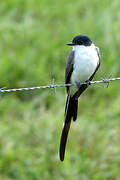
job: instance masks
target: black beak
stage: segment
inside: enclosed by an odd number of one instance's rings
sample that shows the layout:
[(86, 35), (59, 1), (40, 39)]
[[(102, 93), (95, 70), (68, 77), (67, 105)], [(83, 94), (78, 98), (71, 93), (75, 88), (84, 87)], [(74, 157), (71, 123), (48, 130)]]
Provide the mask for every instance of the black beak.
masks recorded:
[(71, 42), (69, 43), (68, 43), (65, 45), (73, 46), (76, 44)]

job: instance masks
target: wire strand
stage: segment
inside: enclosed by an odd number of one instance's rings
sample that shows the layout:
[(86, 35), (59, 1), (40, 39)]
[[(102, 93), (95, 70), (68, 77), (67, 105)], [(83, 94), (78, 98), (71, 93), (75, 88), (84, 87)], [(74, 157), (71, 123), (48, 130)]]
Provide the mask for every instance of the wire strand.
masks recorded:
[[(5, 87), (1, 88), (0, 89), (0, 93), (8, 93), (12, 92), (25, 91), (35, 90), (42, 89), (47, 89), (47, 88), (55, 90), (56, 93), (56, 88), (63, 87), (72, 86), (76, 86), (76, 84), (54, 84), (54, 82), (53, 80), (53, 84), (44, 86), (29, 87), (23, 88), (17, 88), (9, 89), (5, 89)], [(97, 81), (90, 81), (90, 85), (102, 83), (106, 83), (108, 88), (110, 82), (113, 81), (120, 80), (120, 77), (117, 78), (114, 78), (104, 79)], [(82, 83), (79, 85), (87, 84), (87, 82), (83, 83)]]

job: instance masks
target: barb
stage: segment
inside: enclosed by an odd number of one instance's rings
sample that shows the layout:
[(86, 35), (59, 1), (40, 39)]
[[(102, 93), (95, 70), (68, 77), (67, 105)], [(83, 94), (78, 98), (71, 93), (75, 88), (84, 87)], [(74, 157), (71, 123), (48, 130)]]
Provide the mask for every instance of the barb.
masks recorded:
[[(56, 88), (60, 87), (75, 86), (77, 85), (73, 84), (57, 84), (55, 85), (53, 80), (53, 83), (51, 85), (41, 86), (32, 87), (24, 88), (20, 88), (8, 89), (0, 88), (0, 93), (7, 93), (21, 91), (38, 90), (36, 89), (45, 89), (49, 88), (50, 89), (54, 89), (56, 93)], [(105, 79), (98, 81), (91, 81), (90, 84), (93, 85), (93, 84), (106, 83), (107, 84), (107, 88), (111, 80), (112, 81), (120, 80), (120, 77), (117, 78), (113, 78)], [(84, 84), (88, 84), (86, 83), (81, 83), (81, 85)]]
[(52, 84), (51, 86), (50, 84), (50, 89), (55, 91), (54, 92), (56, 95), (56, 87), (53, 85), (55, 85), (55, 81), (53, 77)]

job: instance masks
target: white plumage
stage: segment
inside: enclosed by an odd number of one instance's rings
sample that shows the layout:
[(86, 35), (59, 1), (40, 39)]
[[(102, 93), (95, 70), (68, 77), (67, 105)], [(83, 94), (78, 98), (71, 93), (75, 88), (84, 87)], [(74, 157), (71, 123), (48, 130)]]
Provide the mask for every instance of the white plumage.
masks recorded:
[[(99, 62), (99, 58), (96, 50), (97, 47), (93, 44), (90, 45), (92, 46), (87, 46), (79, 45), (73, 46), (73, 50), (75, 51), (74, 56), (73, 70), (71, 78), (71, 83), (81, 82), (82, 83), (89, 79), (95, 71), (97, 66)], [(74, 87), (71, 88), (71, 93), (69, 94), (73, 94), (77, 89)]]

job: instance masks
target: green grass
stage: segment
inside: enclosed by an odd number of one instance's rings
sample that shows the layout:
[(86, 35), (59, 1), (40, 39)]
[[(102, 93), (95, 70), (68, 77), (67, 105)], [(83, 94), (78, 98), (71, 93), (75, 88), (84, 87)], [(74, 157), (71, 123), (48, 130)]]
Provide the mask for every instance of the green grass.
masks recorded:
[[(7, 94), (0, 96), (0, 179), (5, 180), (57, 180), (62, 180), (64, 179), (75, 180), (79, 179), (84, 180), (120, 180), (120, 174), (120, 107), (120, 90), (119, 81), (110, 83), (109, 88), (104, 88), (103, 85), (95, 85), (90, 87), (81, 97), (79, 101), (79, 109), (78, 118), (76, 122), (72, 124), (67, 146), (65, 160), (63, 163), (59, 161), (58, 151), (60, 136), (64, 119), (64, 108), (66, 96), (64, 88), (58, 88), (56, 95), (50, 90), (45, 90)], [(101, 53), (101, 67), (99, 71), (96, 75), (95, 79), (99, 79), (110, 76), (115, 77), (120, 76), (120, 35), (119, 31), (120, 27), (120, 23), (119, 0), (113, 1), (106, 0), (102, 1), (94, 0), (91, 1), (87, 0), (82, 1), (64, 0), (57, 1), (53, 0), (39, 0), (41, 1), (27, 0), (24, 1), (20, 0), (8, 0), (0, 2), (0, 87), (14, 88), (15, 87), (26, 87), (51, 84), (53, 77), (56, 83), (64, 83), (64, 71), (68, 52), (72, 50), (64, 44), (71, 41), (73, 37), (79, 34), (87, 34), (100, 49)]]

